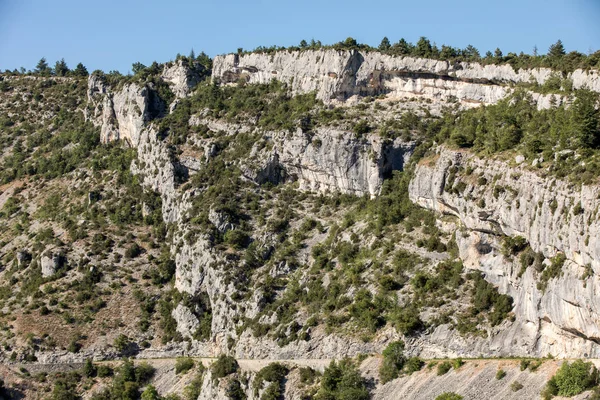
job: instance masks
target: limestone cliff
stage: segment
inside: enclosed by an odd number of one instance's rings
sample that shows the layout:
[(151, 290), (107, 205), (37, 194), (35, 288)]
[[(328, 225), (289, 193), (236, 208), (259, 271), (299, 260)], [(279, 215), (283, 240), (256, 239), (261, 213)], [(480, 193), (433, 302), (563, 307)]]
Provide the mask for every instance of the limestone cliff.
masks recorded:
[[(478, 63), (459, 62), (453, 63), (445, 61), (407, 57), (396, 57), (374, 52), (356, 51), (317, 50), (313, 51), (282, 51), (272, 54), (254, 53), (241, 55), (231, 54), (215, 57), (212, 77), (224, 83), (235, 82), (241, 78), (250, 83), (267, 83), (273, 79), (288, 83), (295, 93), (317, 92), (317, 97), (325, 102), (344, 101), (354, 96), (372, 96), (383, 95), (396, 98), (419, 96), (442, 101), (457, 99), (466, 107), (481, 104), (492, 104), (508, 95), (515, 84), (535, 82), (542, 85), (552, 74), (552, 70), (545, 68), (515, 71), (510, 65), (482, 65)], [(600, 92), (600, 77), (596, 71), (577, 70), (566, 77), (572, 80), (574, 89), (586, 87)], [(549, 107), (549, 96), (542, 96), (537, 99), (542, 107)]]
[(270, 181), (275, 183), (286, 180), (299, 181), (300, 189), (318, 192), (341, 192), (360, 196), (365, 195), (376, 196), (380, 191), (384, 178), (389, 177), (394, 170), (403, 170), (414, 148), (414, 143), (399, 140), (385, 141), (375, 134), (368, 135), (363, 138), (356, 138), (354, 133), (338, 129), (328, 128), (318, 128), (308, 136), (299, 129), (292, 134), (285, 132), (269, 132), (266, 137), (272, 148), (268, 151), (262, 151), (255, 147), (253, 156), (245, 167), (245, 174), (258, 183)]
[[(597, 357), (600, 350), (598, 345), (600, 313), (600, 304), (594, 294), (598, 289), (599, 247), (597, 238), (600, 227), (597, 217), (599, 190), (597, 186), (577, 185), (548, 176), (542, 177), (543, 171), (534, 171), (528, 165), (512, 166), (506, 161), (483, 159), (466, 152), (441, 147), (437, 149), (436, 154), (420, 162), (410, 185), (410, 198), (419, 205), (441, 213), (457, 216), (466, 230), (456, 234), (461, 256), (467, 267), (482, 270), (488, 279), (515, 298), (516, 325), (521, 332), (515, 338), (528, 351), (541, 355), (549, 353), (569, 357)], [(534, 251), (542, 253), (546, 259), (543, 265), (551, 265), (551, 258), (563, 253), (567, 258), (558, 277), (550, 279), (546, 287), (538, 285), (543, 275), (531, 266), (523, 271), (517, 259), (511, 260), (501, 254), (504, 236), (520, 236), (525, 238)], [(503, 345), (510, 349), (515, 343), (508, 342)]]

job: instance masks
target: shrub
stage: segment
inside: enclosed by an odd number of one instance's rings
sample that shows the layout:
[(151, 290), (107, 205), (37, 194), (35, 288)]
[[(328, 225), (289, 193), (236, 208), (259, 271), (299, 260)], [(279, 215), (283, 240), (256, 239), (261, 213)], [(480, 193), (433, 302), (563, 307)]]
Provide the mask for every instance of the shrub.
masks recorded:
[(383, 356), (384, 358), (381, 366), (379, 370), (379, 375), (382, 383), (386, 383), (397, 378), (404, 365), (405, 361), (404, 351), (405, 345), (403, 341), (397, 341), (389, 344), (383, 352)]
[(94, 365), (91, 359), (86, 359), (84, 365), (82, 372), (84, 376), (89, 377), (94, 377), (97, 373), (97, 369)]
[(510, 387), (513, 392), (516, 392), (522, 389), (523, 387), (523, 386), (520, 382), (516, 381), (512, 383)]
[(309, 367), (303, 367), (299, 369), (300, 377), (300, 381), (304, 384), (305, 384), (309, 385), (313, 383), (315, 379), (318, 374), (318, 372), (313, 369)]
[(445, 374), (452, 369), (452, 365), (449, 361), (445, 361), (437, 365), (437, 375), (440, 376), (441, 376)]
[(464, 365), (466, 363), (461, 359), (463, 358), (458, 358), (452, 361), (452, 365), (455, 370), (458, 369)]
[(97, 375), (99, 378), (108, 377), (112, 375), (113, 375), (113, 371), (111, 367), (110, 366), (101, 364), (102, 365), (98, 365), (97, 370)]
[(175, 370), (176, 374), (185, 373), (194, 367), (195, 363), (193, 359), (189, 357), (179, 357), (176, 359)]
[(371, 127), (370, 126), (366, 120), (360, 120), (359, 122), (354, 125), (353, 130), (356, 136), (359, 137), (371, 131)]
[(148, 385), (145, 389), (141, 396), (141, 400), (160, 400), (161, 398), (156, 389), (153, 385)]
[(369, 399), (369, 393), (367, 389), (365, 380), (361, 376), (358, 370), (350, 360), (345, 359), (337, 363), (333, 360), (325, 370), (322, 378), (320, 388), (314, 400), (344, 399), (361, 400), (365, 400)]
[(407, 360), (405, 364), (404, 369), (407, 374), (411, 374), (415, 372), (420, 371), (423, 367), (425, 363), (418, 357), (412, 357)]
[(249, 240), (249, 237), (247, 233), (241, 230), (235, 229), (237, 230), (230, 230), (225, 233), (224, 237), (224, 241), (228, 244), (235, 249), (241, 249), (247, 245)]
[(279, 363), (272, 363), (267, 366), (261, 369), (257, 374), (254, 381), (254, 392), (255, 396), (258, 396), (259, 390), (262, 389), (264, 382), (271, 382), (275, 384), (279, 387), (283, 382), (289, 371), (287, 367)]
[(506, 372), (502, 369), (499, 369), (496, 374), (496, 380), (501, 380), (506, 376)]
[(236, 360), (232, 357), (227, 355), (221, 354), (216, 361), (212, 364), (211, 369), (212, 374), (214, 379), (219, 379), (234, 373), (238, 371), (239, 366)]
[(392, 316), (392, 321), (397, 330), (404, 335), (412, 335), (424, 328), (424, 324), (420, 317), (418, 310), (414, 307), (410, 306), (403, 309), (398, 309)]
[(528, 244), (527, 240), (521, 236), (514, 236), (516, 237), (509, 236), (505, 236), (503, 243), (502, 252), (505, 257), (509, 257), (517, 254), (527, 248)]
[(561, 367), (548, 383), (546, 387), (555, 392), (551, 394), (569, 397), (576, 395), (597, 385), (599, 380), (598, 371), (594, 365), (590, 362), (585, 362), (581, 360), (577, 360), (572, 363), (564, 362)]
[(261, 394), (260, 400), (283, 400), (283, 390), (281, 386), (278, 382), (274, 382), (269, 385), (265, 390), (262, 395)]
[(142, 362), (135, 367), (135, 381), (140, 384), (143, 384), (147, 382), (154, 376), (155, 372), (155, 368), (146, 362)]
[(246, 396), (241, 386), (241, 382), (237, 379), (233, 379), (227, 384), (226, 391), (227, 398), (230, 400), (245, 400)]
[(113, 344), (115, 348), (116, 348), (118, 352), (122, 353), (127, 350), (127, 349), (130, 345), (130, 341), (128, 337), (123, 334), (121, 334), (114, 340)]
[(463, 398), (463, 396), (453, 392), (446, 392), (442, 394), (438, 396), (437, 396), (435, 400), (462, 400)]
[(199, 368), (200, 370), (184, 389), (184, 396), (186, 400), (197, 400), (201, 393), (203, 381), (204, 366), (202, 364), (198, 364), (201, 366)]

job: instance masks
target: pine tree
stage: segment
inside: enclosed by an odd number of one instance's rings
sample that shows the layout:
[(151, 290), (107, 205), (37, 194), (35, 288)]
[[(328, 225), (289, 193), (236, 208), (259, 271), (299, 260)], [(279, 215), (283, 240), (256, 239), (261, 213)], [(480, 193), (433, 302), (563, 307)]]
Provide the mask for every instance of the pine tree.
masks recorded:
[(42, 57), (36, 66), (34, 72), (41, 75), (50, 75), (51, 71), (44, 57)]
[(420, 37), (420, 38), (417, 43), (415, 48), (414, 53), (417, 56), (424, 57), (428, 57), (431, 55), (432, 51), (432, 47), (430, 41), (425, 37)]
[(139, 62), (136, 62), (132, 64), (132, 71), (134, 75), (135, 75), (147, 68), (146, 67), (145, 65)]
[(503, 55), (502, 51), (498, 48), (496, 48), (494, 54), (495, 58), (499, 59), (503, 57)]
[(401, 38), (398, 43), (394, 44), (393, 47), (396, 52), (401, 55), (407, 55), (411, 53), (413, 46), (407, 42), (404, 38)]
[(73, 74), (76, 76), (80, 76), (84, 77), (89, 75), (87, 68), (80, 62), (81, 63), (78, 63), (76, 67), (73, 71)]
[(564, 56), (566, 53), (564, 46), (561, 41), (560, 38), (557, 42), (549, 47), (548, 56), (555, 59)]
[(472, 45), (468, 45), (463, 52), (464, 56), (468, 58), (470, 60), (479, 60), (480, 58), (480, 54), (478, 50), (473, 46)]
[(195, 60), (196, 56), (195, 55), (194, 49), (192, 48), (188, 57), (191, 61)]
[(378, 48), (379, 48), (380, 51), (386, 51), (390, 49), (391, 48), (391, 44), (388, 38), (386, 37), (384, 37), (381, 42)]
[(301, 40), (300, 44), (300, 48), (304, 48), (308, 47), (308, 42), (307, 44), (306, 40)]
[(56, 62), (55, 64), (54, 71), (55, 75), (60, 76), (66, 76), (69, 72), (70, 71), (63, 57), (61, 60)]
[(577, 95), (572, 107), (573, 124), (577, 131), (577, 135), (581, 146), (589, 148), (596, 148), (600, 147), (600, 111), (596, 109), (600, 97), (597, 93), (587, 90), (580, 90)]

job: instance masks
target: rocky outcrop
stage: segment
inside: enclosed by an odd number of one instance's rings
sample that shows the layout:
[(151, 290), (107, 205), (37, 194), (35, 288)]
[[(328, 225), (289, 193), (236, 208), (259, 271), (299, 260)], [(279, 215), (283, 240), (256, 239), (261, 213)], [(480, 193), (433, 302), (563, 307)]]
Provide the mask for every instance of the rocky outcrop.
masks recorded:
[(177, 331), (184, 337), (193, 337), (195, 333), (198, 328), (199, 324), (198, 318), (193, 314), (191, 310), (182, 304), (178, 304), (172, 313), (173, 318), (177, 321)]
[(20, 267), (24, 266), (30, 262), (32, 258), (32, 257), (31, 253), (27, 250), (21, 250), (16, 252), (17, 265)]
[(64, 255), (60, 252), (56, 251), (46, 251), (41, 257), (40, 262), (42, 274), (43, 277), (51, 277), (56, 273), (58, 269), (62, 267), (66, 262)]
[[(549, 176), (542, 176), (523, 165), (518, 167), (511, 167), (505, 162), (479, 158), (465, 152), (440, 148), (437, 155), (420, 163), (410, 186), (410, 198), (416, 203), (430, 209), (458, 216), (470, 230), (525, 237), (534, 250), (542, 252), (549, 257), (563, 251), (569, 259), (582, 266), (590, 264), (595, 272), (600, 272), (600, 221), (598, 217), (600, 186), (577, 185)], [(467, 168), (472, 172), (468, 175), (464, 172)]]
[[(600, 269), (600, 243), (597, 239), (600, 227), (597, 216), (600, 190), (597, 186), (576, 185), (547, 176), (543, 177), (523, 164), (513, 167), (502, 161), (481, 159), (467, 152), (450, 150), (441, 146), (433, 156), (421, 161), (410, 184), (409, 193), (411, 200), (426, 208), (458, 217), (467, 231), (456, 235), (461, 257), (467, 267), (482, 270), (487, 279), (514, 298), (516, 323), (493, 339), (499, 352), (508, 351), (542, 355), (549, 354), (571, 357), (598, 357), (600, 353), (600, 303), (594, 294), (600, 287), (598, 276)], [(533, 250), (544, 254), (546, 266), (558, 254), (564, 254), (567, 260), (562, 267), (560, 278), (550, 279), (546, 288), (539, 284), (542, 275), (532, 267), (522, 270), (518, 259), (511, 260), (501, 254), (504, 236), (520, 236), (526, 239)]]
[(154, 91), (152, 84), (143, 85), (136, 83), (125, 84), (122, 89), (114, 92), (106, 83), (102, 76), (92, 74), (88, 81), (88, 101), (93, 110), (86, 117), (101, 128), (101, 141), (105, 143), (124, 139), (131, 147), (137, 147), (140, 141), (140, 136), (145, 124), (163, 113), (165, 106), (160, 98)]
[(352, 132), (331, 128), (318, 128), (313, 132), (306, 134), (299, 129), (293, 133), (285, 132), (267, 133), (266, 138), (271, 145), (268, 151), (261, 151), (258, 146), (254, 148), (249, 161), (244, 163), (243, 170), (245, 176), (261, 184), (267, 182), (277, 183), (286, 180), (299, 181), (300, 189), (318, 192), (339, 192), (358, 195), (378, 195), (384, 178), (391, 176), (393, 170), (402, 170), (412, 154), (415, 144), (398, 139), (394, 141), (387, 141), (374, 134), (359, 138)]
[(203, 77), (207, 70), (201, 64), (194, 62), (191, 64), (187, 61), (181, 59), (171, 63), (167, 63), (164, 68), (160, 78), (169, 83), (173, 92), (177, 98), (185, 97), (190, 93), (203, 78)]
[[(535, 82), (542, 85), (551, 75), (553, 70), (545, 68), (515, 70), (509, 65), (484, 65), (477, 63), (453, 62), (407, 57), (396, 57), (379, 53), (353, 50), (341, 51), (331, 49), (311, 51), (281, 51), (273, 54), (253, 53), (243, 55), (231, 54), (215, 57), (213, 65), (213, 78), (225, 83), (236, 82), (241, 79), (251, 83), (267, 83), (275, 79), (289, 84), (295, 93), (316, 92), (318, 98), (325, 102), (344, 101), (355, 95), (361, 96), (384, 95), (391, 97), (410, 97), (417, 95), (444, 101), (459, 100), (466, 106), (495, 103), (512, 91), (510, 85)], [(586, 87), (600, 92), (600, 77), (596, 71), (578, 70), (568, 75), (576, 89)]]

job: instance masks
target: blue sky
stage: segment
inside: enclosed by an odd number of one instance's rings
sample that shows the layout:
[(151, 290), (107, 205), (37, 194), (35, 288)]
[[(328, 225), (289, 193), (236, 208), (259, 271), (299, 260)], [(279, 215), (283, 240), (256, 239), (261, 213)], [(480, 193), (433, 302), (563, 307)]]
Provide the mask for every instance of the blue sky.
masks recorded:
[(192, 47), (197, 52), (204, 51), (212, 56), (235, 51), (239, 47), (252, 49), (260, 45), (290, 45), (314, 38), (330, 44), (351, 36), (363, 43), (377, 46), (384, 35), (394, 42), (403, 37), (415, 43), (422, 35), (437, 43), (463, 47), (472, 44), (482, 52), (500, 47), (504, 53), (522, 51), (530, 53), (535, 45), (542, 54), (560, 37), (568, 50), (585, 52), (600, 50), (600, 0), (446, 0), (410, 1), (394, 0), (371, 1), (285, 0), (171, 1), (109, 0), (95, 1), (77, 0), (0, 0), (0, 70), (24, 67), (31, 70), (42, 56), (52, 64), (63, 56), (71, 68), (81, 61), (90, 69), (118, 70), (126, 74), (136, 60), (148, 65), (155, 60), (161, 62), (173, 59), (177, 53), (188, 54)]

